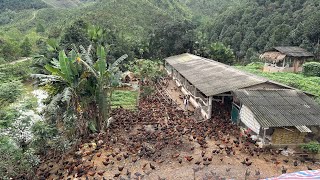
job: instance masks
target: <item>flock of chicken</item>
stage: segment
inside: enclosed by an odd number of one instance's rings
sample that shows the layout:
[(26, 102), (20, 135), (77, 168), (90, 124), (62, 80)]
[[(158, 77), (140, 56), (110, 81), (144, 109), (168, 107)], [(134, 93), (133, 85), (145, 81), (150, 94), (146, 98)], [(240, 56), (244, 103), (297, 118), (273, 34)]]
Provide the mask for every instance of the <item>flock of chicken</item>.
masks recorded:
[[(56, 160), (56, 162), (50, 161), (43, 162), (37, 173), (38, 179), (150, 179), (151, 175), (170, 164), (191, 165), (196, 168), (192, 169), (196, 172), (201, 168), (207, 167), (215, 162), (224, 163), (226, 157), (237, 158), (242, 163), (244, 167), (249, 167), (255, 163), (251, 158), (268, 154), (275, 157), (271, 158), (263, 157), (266, 163), (273, 163), (276, 167), (280, 164), (286, 165), (292, 161), (286, 160), (281, 161), (277, 159), (278, 155), (282, 151), (275, 151), (259, 148), (249, 136), (241, 134), (239, 128), (235, 125), (226, 120), (227, 112), (221, 110), (212, 120), (198, 122), (182, 110), (163, 99), (159, 91), (146, 98), (141, 100), (137, 111), (133, 111), (120, 108), (113, 110), (112, 115), (114, 121), (104, 133), (92, 134), (87, 140), (77, 147), (77, 150), (69, 153), (69, 156)], [(214, 172), (206, 176), (207, 179), (218, 177)], [(166, 175), (156, 174), (157, 179), (166, 179)], [(260, 177), (260, 172), (258, 168), (255, 172), (255, 177)], [(282, 165), (281, 173), (286, 173), (287, 169)], [(297, 166), (302, 163), (295, 160), (293, 165)], [(250, 172), (246, 171), (244, 176), (250, 176)], [(225, 171), (230, 172), (231, 168), (226, 168)], [(241, 156), (236, 155), (245, 153), (245, 157)]]

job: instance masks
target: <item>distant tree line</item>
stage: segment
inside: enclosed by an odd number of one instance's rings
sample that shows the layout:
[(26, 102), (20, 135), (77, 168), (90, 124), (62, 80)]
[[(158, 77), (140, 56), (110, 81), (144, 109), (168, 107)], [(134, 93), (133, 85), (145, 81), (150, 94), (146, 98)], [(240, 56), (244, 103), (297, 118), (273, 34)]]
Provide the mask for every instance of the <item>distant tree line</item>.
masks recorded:
[(1, 0), (0, 3), (0, 15), (2, 11), (3, 12), (5, 11), (3, 10), (9, 9), (13, 11), (17, 11), (27, 9), (39, 9), (47, 7), (47, 4), (44, 2), (40, 0)]
[[(40, 37), (36, 41), (34, 36), (30, 41), (32, 46), (30, 54), (42, 54), (46, 49), (46, 40), (55, 39), (61, 48), (66, 49), (72, 48), (73, 44), (77, 45), (81, 44), (87, 45), (90, 40), (88, 32), (92, 23), (99, 27), (105, 36), (101, 40), (108, 48), (111, 59), (125, 53), (129, 55), (128, 61), (138, 58), (151, 59), (160, 59), (164, 57), (187, 52), (213, 59), (229, 64), (245, 64), (257, 60), (258, 54), (275, 46), (300, 46), (315, 54), (318, 60), (320, 56), (320, 12), (320, 2), (316, 0), (240, 0), (225, 1), (217, 0), (203, 0), (199, 1), (183, 0), (176, 1), (168, 0), (164, 1), (154, 0), (150, 1), (144, 0), (138, 3), (149, 7), (141, 9), (135, 1), (113, 1), (105, 0), (88, 7), (81, 8), (81, 14), (78, 9), (65, 11), (49, 9), (45, 12), (40, 11), (33, 30)], [(29, 42), (22, 39), (0, 38), (0, 56), (7, 61), (27, 53), (22, 53), (29, 48), (21, 48)], [(8, 18), (0, 19), (6, 22), (10, 20), (10, 16), (14, 16), (14, 12), (8, 12)], [(129, 8), (136, 8), (135, 13), (128, 15)], [(75, 21), (65, 19), (72, 19), (73, 15), (80, 15)], [(111, 19), (105, 12), (106, 7), (111, 14)], [(19, 27), (22, 33), (28, 27)]]
[(274, 46), (300, 46), (314, 53), (319, 60), (320, 51), (319, 47), (320, 29), (320, 1), (316, 0), (252, 0), (244, 3), (231, 6), (218, 16), (216, 18), (211, 24), (203, 28), (202, 32), (205, 32), (205, 39), (209, 41), (219, 41), (226, 45), (230, 45), (238, 59), (250, 61), (250, 58), (256, 57), (256, 53), (269, 49)]

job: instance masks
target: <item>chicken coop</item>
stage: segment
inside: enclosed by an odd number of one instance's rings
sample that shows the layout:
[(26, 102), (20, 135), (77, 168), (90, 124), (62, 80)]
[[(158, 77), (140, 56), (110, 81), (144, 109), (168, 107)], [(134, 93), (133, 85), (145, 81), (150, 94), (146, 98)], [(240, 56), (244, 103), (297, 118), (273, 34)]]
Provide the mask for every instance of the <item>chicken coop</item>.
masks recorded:
[(263, 67), (263, 72), (301, 72), (303, 63), (308, 59), (312, 58), (315, 56), (313, 54), (299, 47), (275, 47), (270, 50), (260, 55), (260, 59), (264, 60), (265, 62), (264, 69)]
[(221, 113), (221, 109), (226, 110), (225, 119), (249, 129), (260, 139), (263, 144), (298, 144), (303, 143), (305, 135), (312, 131), (307, 127), (320, 125), (320, 108), (314, 100), (303, 92), (290, 87), (237, 69), (219, 62), (187, 53), (178, 55), (165, 58), (165, 68), (183, 94), (190, 96), (190, 102), (196, 110), (200, 108), (202, 119), (210, 119)]
[(190, 102), (195, 108), (200, 107), (203, 118), (210, 119), (213, 113), (219, 113), (219, 109), (224, 108), (228, 109), (234, 118), (235, 121), (239, 107), (233, 100), (233, 91), (238, 89), (249, 88), (291, 88), (289, 87), (275, 82), (269, 81), (269, 80), (237, 69), (219, 62), (212, 60), (187, 53), (169, 57), (165, 59), (165, 68), (167, 72), (181, 89), (182, 92), (191, 96)]
[(246, 127), (252, 130), (261, 140), (264, 145), (270, 144), (271, 145), (295, 145), (304, 143), (306, 135), (312, 132), (308, 127), (316, 126), (320, 126), (320, 108), (314, 100), (301, 91), (295, 90), (276, 89), (269, 90), (265, 89), (259, 90), (252, 90), (242, 89), (234, 92), (235, 96), (239, 99), (241, 106), (240, 110), (239, 123), (242, 123)]

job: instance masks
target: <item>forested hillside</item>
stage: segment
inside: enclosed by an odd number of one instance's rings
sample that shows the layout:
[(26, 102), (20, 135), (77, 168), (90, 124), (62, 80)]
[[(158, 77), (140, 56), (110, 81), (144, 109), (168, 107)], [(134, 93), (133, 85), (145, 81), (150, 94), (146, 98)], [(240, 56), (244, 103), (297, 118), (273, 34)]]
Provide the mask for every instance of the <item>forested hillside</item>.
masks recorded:
[(248, 61), (256, 52), (260, 52), (274, 46), (300, 46), (305, 48), (319, 56), (320, 18), (320, 1), (316, 0), (282, 0), (276, 1), (252, 0), (246, 3), (234, 4), (222, 13), (217, 16), (213, 22), (202, 31), (206, 33), (205, 40), (209, 41), (219, 41), (231, 46), (238, 58), (242, 59), (244, 58)]
[(0, 14), (6, 10), (8, 9), (14, 11), (18, 11), (26, 9), (38, 9), (42, 8), (47, 7), (47, 4), (41, 0), (1, 0), (0, 3)]
[[(261, 73), (263, 64), (258, 57), (260, 53), (274, 46), (301, 46), (316, 55), (315, 61), (320, 61), (320, 0), (120, 0), (0, 0), (0, 179), (52, 179), (83, 178), (92, 178), (97, 174), (102, 176), (107, 170), (111, 178), (122, 178), (121, 172), (131, 178), (128, 166), (137, 167), (142, 166), (143, 171), (132, 173), (139, 179), (161, 169), (161, 162), (167, 170), (172, 167), (156, 159), (143, 165), (135, 162), (143, 158), (144, 151), (149, 153), (158, 148), (149, 148), (148, 137), (140, 127), (134, 128), (143, 138), (139, 139), (130, 135), (130, 140), (122, 142), (123, 134), (128, 134), (128, 130), (142, 120), (143, 126), (151, 130), (159, 147), (168, 146), (168, 134), (174, 135), (169, 138), (174, 140), (174, 152), (179, 144), (202, 142), (207, 138), (201, 136), (208, 133), (202, 132), (204, 125), (197, 123), (189, 127), (191, 121), (189, 114), (172, 107), (172, 100), (162, 99), (168, 91), (158, 87), (164, 73), (161, 69), (164, 58), (170, 56), (188, 52), (218, 61), (230, 65), (236, 65), (240, 68), (314, 94), (320, 96), (319, 75), (320, 63), (313, 62), (308, 65), (310, 73)], [(226, 152), (230, 158), (208, 156), (201, 148), (204, 143), (187, 149), (203, 154), (197, 167), (226, 163), (231, 167), (223, 166), (223, 175), (227, 171), (240, 175), (228, 161), (234, 160), (242, 168), (246, 168), (241, 174), (250, 176), (249, 166), (254, 167), (260, 166), (247, 158), (241, 163), (239, 158), (233, 159), (231, 151)], [(176, 164), (179, 170), (184, 173), (182, 166), (186, 165), (195, 176), (197, 169), (191, 170), (190, 165), (194, 165), (192, 156), (179, 154), (168, 157), (176, 160), (171, 165)], [(97, 153), (103, 143), (105, 152), (116, 150), (113, 145), (121, 143), (120, 154), (102, 154)], [(134, 154), (123, 154), (121, 148), (129, 146)], [(200, 134), (185, 134), (185, 130), (200, 129)], [(187, 116), (175, 126), (171, 126), (176, 118)], [(258, 168), (255, 172), (255, 179), (260, 179), (260, 172)], [(94, 151), (75, 152), (72, 150), (82, 150), (90, 148)], [(94, 164), (100, 156), (107, 160)], [(219, 111), (220, 116), (231, 117), (226, 113)], [(152, 95), (153, 91), (161, 94), (161, 98)], [(142, 79), (132, 84), (126, 82), (131, 80)], [(264, 159), (257, 154), (259, 160), (265, 165)], [(78, 160), (65, 161), (69, 156)], [(166, 126), (160, 122), (166, 116)], [(137, 139), (141, 144), (129, 144)], [(122, 135), (114, 133), (122, 128)], [(169, 159), (159, 154), (156, 158)], [(169, 127), (180, 134), (171, 133)], [(137, 153), (138, 160), (130, 156)], [(279, 171), (278, 167), (274, 167), (274, 172)], [(177, 139), (185, 136), (185, 141)], [(154, 133), (159, 130), (165, 134)], [(170, 102), (169, 112), (166, 106)], [(111, 162), (107, 157), (114, 158)], [(174, 89), (169, 82), (169, 88)], [(179, 101), (181, 96), (176, 94)], [(120, 110), (114, 111), (118, 106)], [(222, 129), (226, 129), (222, 123)]]
[[(86, 2), (94, 2), (75, 0), (65, 1), (47, 0), (43, 2), (35, 0), (31, 3), (8, 1), (2, 1), (2, 8), (7, 10), (0, 14), (0, 37), (4, 43), (13, 38), (10, 43), (19, 46), (22, 42), (20, 37), (17, 43), (13, 37), (20, 33), (27, 35), (33, 44), (40, 38), (62, 37), (61, 33), (75, 21), (80, 20), (111, 30), (125, 39), (146, 45), (157, 29), (164, 30), (175, 26), (185, 20), (189, 21), (192, 33), (186, 36), (191, 37), (188, 51), (207, 57), (211, 44), (215, 42), (221, 42), (232, 49), (239, 63), (247, 63), (255, 59), (259, 53), (273, 46), (289, 45), (303, 47), (319, 56), (319, 29), (320, 13), (319, 0), (297, 0), (293, 1), (285, 0), (274, 1), (244, 0), (223, 1), (219, 0), (203, 0), (199, 1), (185, 0), (174, 1), (144, 0), (137, 1), (131, 0), (103, 0), (90, 3), (85, 6), (77, 6)], [(29, 10), (21, 12), (16, 10), (31, 8), (40, 9), (36, 11)], [(161, 53), (167, 55), (181, 51), (174, 51)], [(74, 8), (58, 9), (65, 6)], [(183, 37), (185, 35), (177, 33), (177, 36)], [(177, 42), (177, 44), (184, 44), (187, 42)], [(43, 8), (47, 6), (56, 8)], [(33, 46), (34, 51), (38, 48)], [(163, 34), (170, 36), (167, 32)], [(177, 41), (182, 40), (177, 37)], [(17, 54), (13, 59), (21, 54)]]
[(195, 17), (197, 19), (199, 19), (207, 21), (211, 21), (218, 15), (224, 11), (230, 6), (238, 5), (242, 3), (246, 2), (246, 0), (226, 0), (228, 1), (222, 0), (200, 0), (196, 1), (192, 0), (177, 0), (181, 3), (187, 6)]
[[(64, 9), (54, 8), (47, 8), (34, 11), (12, 12), (0, 16), (0, 39), (2, 43), (0, 45), (0, 53), (6, 61), (11, 61), (22, 55), (19, 46), (23, 43), (24, 37), (28, 37), (32, 50), (32, 54), (37, 54), (39, 50), (38, 44), (49, 38), (53, 38), (59, 41), (67, 29), (76, 21), (81, 20), (91, 25), (96, 25), (117, 36), (125, 42), (127, 42), (122, 44), (138, 44), (145, 43), (149, 38), (153, 30), (163, 27), (167, 22), (174, 22), (186, 19), (190, 19), (191, 15), (187, 7), (174, 1), (167, 1), (145, 0), (138, 1), (132, 0), (120, 0), (116, 1), (110, 0), (104, 0), (94, 3), (90, 3), (84, 6)], [(45, 1), (50, 4), (59, 2), (57, 1)]]
[(45, 3), (55, 8), (70, 8), (77, 7), (85, 4), (82, 3), (88, 2), (95, 1), (93, 0), (43, 0)]

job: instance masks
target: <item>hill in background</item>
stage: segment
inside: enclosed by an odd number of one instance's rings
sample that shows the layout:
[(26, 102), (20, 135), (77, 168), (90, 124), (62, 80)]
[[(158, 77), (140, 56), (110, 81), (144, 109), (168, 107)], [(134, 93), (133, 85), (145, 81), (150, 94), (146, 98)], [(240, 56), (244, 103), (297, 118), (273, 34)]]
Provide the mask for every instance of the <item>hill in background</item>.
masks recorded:
[(95, 0), (43, 0), (45, 3), (55, 8), (69, 8), (78, 7), (84, 5), (84, 3), (93, 1)]
[(39, 9), (44, 8), (49, 6), (44, 2), (41, 0), (3, 0), (1, 1), (0, 2), (0, 14), (6, 10), (17, 11), (19, 11), (27, 9)]
[[(316, 0), (298, 0), (290, 1), (286, 0), (274, 1), (248, 0), (232, 0), (228, 1), (216, 0), (138, 0), (68, 0), (64, 1), (60, 0), (35, 0), (27, 1), (7, 0), (1, 2), (0, 7), (5, 10), (0, 14), (0, 40), (5, 41), (9, 39), (21, 44), (22, 36), (28, 36), (34, 44), (38, 38), (46, 39), (49, 37), (59, 37), (66, 28), (70, 27), (72, 23), (78, 20), (82, 20), (116, 32), (125, 39), (128, 39), (139, 42), (148, 40), (156, 29), (165, 27), (165, 24), (179, 22), (186, 20), (190, 21), (196, 25), (196, 34), (193, 38), (201, 44), (207, 46), (214, 42), (221, 42), (228, 47), (229, 44), (237, 58), (239, 63), (246, 63), (257, 60), (257, 54), (273, 46), (300, 46), (312, 52), (318, 57), (320, 53), (319, 39), (320, 35), (320, 2)], [(36, 32), (39, 26), (44, 28), (44, 32)]]

